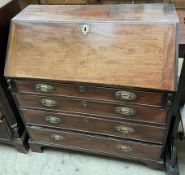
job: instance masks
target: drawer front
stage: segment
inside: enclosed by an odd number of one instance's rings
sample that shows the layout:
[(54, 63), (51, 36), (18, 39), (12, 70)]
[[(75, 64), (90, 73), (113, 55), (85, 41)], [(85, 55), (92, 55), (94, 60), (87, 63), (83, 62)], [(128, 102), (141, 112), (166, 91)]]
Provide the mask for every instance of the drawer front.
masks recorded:
[(24, 108), (37, 108), (49, 110), (66, 111), (70, 112), (83, 113), (88, 113), (88, 114), (104, 116), (113, 118), (115, 117), (130, 120), (146, 121), (149, 122), (164, 124), (166, 123), (166, 110), (160, 109), (150, 108), (139, 106), (119, 105), (107, 103), (94, 102), (85, 100), (74, 99), (64, 98), (54, 98), (43, 96), (39, 96), (24, 94), (16, 94), (16, 97), (20, 106)]
[(15, 80), (15, 82), (16, 90), (20, 93), (31, 93), (38, 94), (63, 96), (67, 96), (83, 98), (94, 99), (117, 102), (121, 103), (123, 102), (145, 104), (156, 106), (161, 106), (162, 104), (164, 94), (160, 93), (157, 93), (140, 91), (125, 89), (108, 88), (92, 86), (84, 85), (79, 85), (65, 84), (45, 82), (33, 81), (29, 81)]
[(30, 136), (33, 141), (42, 142), (46, 144), (56, 145), (62, 147), (70, 149), (79, 150), (89, 151), (93, 152), (98, 153), (113, 155), (119, 157), (135, 157), (149, 159), (155, 160), (159, 160), (160, 158), (161, 150), (161, 146), (150, 144), (143, 144), (135, 142), (122, 140), (118, 139), (114, 139), (106, 137), (98, 136), (94, 136), (83, 134), (71, 132), (53, 130), (42, 128), (35, 128), (28, 127), (27, 129)]
[(82, 131), (105, 135), (114, 136), (124, 138), (135, 139), (145, 141), (158, 143), (162, 143), (164, 133), (165, 129), (164, 127), (152, 127), (145, 125), (140, 124), (140, 125), (129, 123), (110, 120), (104, 119), (100, 119), (92, 117), (90, 117), (86, 115), (76, 115), (61, 113), (55, 113), (43, 111), (23, 110), (22, 111), (25, 123), (28, 124), (52, 127), (73, 130)]

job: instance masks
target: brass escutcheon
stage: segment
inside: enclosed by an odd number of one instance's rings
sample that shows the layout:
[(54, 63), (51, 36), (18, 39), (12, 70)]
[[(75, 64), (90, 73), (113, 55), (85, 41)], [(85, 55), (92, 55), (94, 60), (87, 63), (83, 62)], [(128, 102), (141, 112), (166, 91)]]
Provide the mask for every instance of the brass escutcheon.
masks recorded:
[(57, 124), (62, 122), (60, 118), (53, 116), (46, 116), (45, 119), (46, 121), (52, 124)]
[(82, 25), (81, 26), (81, 31), (82, 35), (87, 35), (90, 31), (91, 29), (89, 25), (85, 24), (84, 24)]
[(84, 86), (79, 86), (79, 88), (78, 88), (81, 93), (84, 93), (85, 89)]
[(136, 99), (137, 98), (136, 94), (132, 93), (133, 92), (123, 91), (117, 91), (117, 93), (116, 91), (114, 95), (116, 95), (114, 96), (122, 100), (128, 101), (132, 101)]
[(131, 146), (123, 145), (117, 145), (117, 149), (120, 151), (125, 152), (129, 152), (133, 151), (133, 148), (129, 147)]
[(48, 93), (49, 92), (53, 92), (54, 91), (54, 87), (50, 85), (41, 83), (39, 83), (35, 85), (35, 89), (38, 91)]
[(56, 101), (51, 99), (42, 99), (41, 102), (44, 106), (49, 107), (54, 107), (56, 105)]
[(126, 116), (132, 116), (136, 114), (136, 111), (128, 107), (116, 107), (115, 110), (117, 113), (122, 114)]
[(124, 134), (124, 135), (128, 135), (133, 134), (136, 132), (135, 129), (129, 127), (121, 126), (117, 126), (116, 129), (118, 131)]
[(86, 107), (87, 107), (88, 103), (87, 101), (83, 100), (82, 103), (83, 106)]
[(63, 136), (59, 135), (52, 134), (50, 135), (50, 139), (51, 139), (55, 141), (62, 141), (64, 139)]

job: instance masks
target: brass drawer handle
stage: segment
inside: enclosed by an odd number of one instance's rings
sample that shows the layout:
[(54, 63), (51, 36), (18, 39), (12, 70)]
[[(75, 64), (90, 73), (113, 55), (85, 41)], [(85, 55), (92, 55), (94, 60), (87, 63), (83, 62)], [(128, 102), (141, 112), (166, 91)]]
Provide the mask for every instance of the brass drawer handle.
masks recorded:
[(128, 135), (133, 134), (136, 132), (135, 129), (128, 127), (121, 126), (117, 126), (116, 129), (117, 131), (123, 133), (124, 135)]
[(114, 95), (116, 95), (114, 96), (122, 100), (128, 101), (132, 101), (136, 99), (137, 97), (137, 95), (131, 92), (125, 91), (117, 91), (117, 93), (116, 91)]
[(48, 107), (52, 107), (56, 106), (56, 101), (51, 99), (42, 99), (41, 102), (44, 106)]
[(48, 93), (49, 92), (53, 92), (54, 91), (54, 87), (50, 85), (46, 84), (39, 83), (35, 85), (35, 89), (38, 91)]
[(55, 124), (61, 123), (62, 122), (60, 118), (53, 116), (46, 116), (45, 119), (48, 123)]
[(54, 134), (51, 134), (50, 137), (51, 140), (58, 141), (63, 141), (64, 140), (63, 136)]
[(128, 107), (116, 107), (115, 110), (117, 113), (122, 114), (127, 116), (131, 116), (136, 115), (136, 111), (135, 110)]
[(120, 151), (128, 153), (133, 151), (133, 148), (129, 147), (131, 146), (123, 145), (117, 145), (117, 149)]

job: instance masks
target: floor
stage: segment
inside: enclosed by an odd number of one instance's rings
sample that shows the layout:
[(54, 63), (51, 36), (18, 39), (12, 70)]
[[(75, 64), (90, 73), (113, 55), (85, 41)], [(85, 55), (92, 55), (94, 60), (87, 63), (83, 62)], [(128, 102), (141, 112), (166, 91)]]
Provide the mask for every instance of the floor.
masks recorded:
[[(61, 150), (44, 149), (44, 153), (34, 153), (30, 151), (29, 154), (23, 154), (16, 152), (14, 148), (10, 146), (0, 145), (0, 175), (130, 175), (128, 174), (135, 175), (165, 175), (164, 171), (153, 170), (146, 166), (139, 163), (133, 163), (133, 162), (117, 160), (81, 154), (72, 152), (68, 152)], [(180, 175), (184, 175), (185, 169), (185, 142), (180, 142), (182, 143), (178, 143), (178, 156), (180, 171)]]

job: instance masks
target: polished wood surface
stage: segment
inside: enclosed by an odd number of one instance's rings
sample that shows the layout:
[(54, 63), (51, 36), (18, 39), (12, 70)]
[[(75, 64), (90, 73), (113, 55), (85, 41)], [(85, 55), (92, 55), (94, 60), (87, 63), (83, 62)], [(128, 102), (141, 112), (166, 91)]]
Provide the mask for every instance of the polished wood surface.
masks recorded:
[[(167, 110), (163, 109), (159, 109), (134, 105), (130, 105), (126, 104), (122, 105), (93, 101), (76, 99), (51, 97), (49, 98), (46, 96), (38, 96), (26, 94), (15, 94), (16, 98), (20, 107), (25, 108), (43, 109), (47, 110), (58, 111), (65, 111), (84, 114), (87, 113), (87, 114), (96, 115), (113, 119), (120, 118), (128, 120), (156, 123), (165, 125), (166, 124), (167, 116)], [(135, 111), (135, 114), (132, 116), (121, 114), (115, 110), (118, 107), (127, 107)], [(42, 100), (44, 99), (48, 99), (56, 102), (55, 106), (50, 107), (43, 105)]]
[(176, 8), (185, 8), (185, 1), (183, 0), (168, 0), (169, 2), (174, 3)]
[[(82, 84), (74, 84), (61, 83), (47, 82), (35, 80), (30, 81), (26, 80), (14, 80), (14, 92), (23, 93), (35, 94), (39, 95), (58, 96), (76, 97), (88, 99), (103, 100), (113, 102), (124, 103), (126, 102), (132, 104), (142, 104), (160, 107), (164, 104), (165, 104), (165, 93), (153, 92), (140, 91), (135, 89), (128, 88), (108, 87), (104, 87), (92, 85)], [(132, 100), (126, 100), (116, 97), (116, 93), (121, 91), (122, 92), (130, 92), (137, 96), (136, 97), (136, 98)], [(53, 90), (49, 92), (44, 92), (41, 90), (39, 90), (35, 87), (40, 84), (46, 86), (50, 85), (53, 89)]]
[(179, 28), (179, 44), (185, 44), (185, 9), (177, 9), (177, 14), (179, 18), (180, 23)]
[[(54, 130), (43, 128), (32, 127), (28, 127), (27, 129), (32, 140), (36, 142), (46, 144), (50, 144), (50, 146), (58, 145), (61, 147), (76, 150), (82, 150), (91, 151), (97, 153), (102, 153), (119, 157), (138, 157), (140, 158), (156, 160), (160, 160), (161, 150), (161, 146), (157, 145), (149, 144), (144, 144), (132, 141), (127, 141), (129, 140), (111, 138), (99, 136), (82, 134), (73, 132), (61, 131)], [(120, 146), (126, 146), (126, 147), (131, 149), (130, 151), (122, 150), (119, 149)], [(54, 134), (62, 138), (64, 138), (58, 141), (57, 141), (53, 139)]]
[[(28, 110), (22, 109), (21, 111), (23, 115), (25, 123), (26, 124), (33, 125), (38, 126), (36, 125), (51, 127), (55, 128), (73, 130), (78, 131), (82, 131), (99, 134), (102, 135), (107, 135), (116, 137), (133, 139), (138, 140), (156, 143), (162, 143), (164, 134), (166, 128), (164, 127), (159, 127), (140, 124), (136, 124), (127, 122), (122, 122), (114, 120), (103, 119), (90, 116), (86, 115), (78, 115), (63, 113), (56, 113), (38, 110)], [(125, 133), (118, 128), (122, 128), (120, 127), (127, 129), (127, 128), (133, 130), (129, 133)], [(55, 118), (54, 120), (52, 124), (52, 118)]]
[(124, 4), (141, 3), (157, 3), (166, 1), (164, 0), (151, 0), (153, 1), (149, 0), (40, 0), (39, 3), (42, 4), (47, 4), (51, 5), (56, 4), (56, 5), (63, 4), (71, 4), (69, 5), (74, 4), (120, 4), (124, 3)]
[[(5, 72), (5, 76), (10, 77), (34, 78), (64, 81), (85, 82), (138, 87), (166, 90), (176, 90), (176, 27), (177, 19), (174, 8), (172, 5), (153, 4), (139, 5), (125, 5), (65, 6), (30, 6), (13, 19), (11, 28), (10, 41)], [(90, 32), (85, 36), (81, 34), (81, 28), (84, 23), (90, 25)]]
[(111, 5), (69, 5), (71, 6), (66, 5), (62, 6), (56, 5), (51, 6), (49, 5), (41, 6), (43, 5), (31, 5), (27, 7), (13, 19), (13, 21), (26, 22), (45, 22), (49, 24), (51, 22), (68, 22), (72, 21), (76, 23), (79, 22), (99, 22), (97, 21), (106, 22), (104, 21), (111, 22), (118, 22), (127, 23), (131, 22), (135, 23), (142, 22), (161, 23), (165, 24), (168, 23), (172, 23), (176, 24), (178, 21), (174, 6), (169, 4), (163, 4), (153, 3), (151, 4), (121, 4), (115, 5), (117, 4)]
[(53, 5), (53, 4), (60, 5), (67, 4), (71, 5), (76, 4), (87, 4), (89, 0), (40, 0), (40, 4), (44, 4)]

